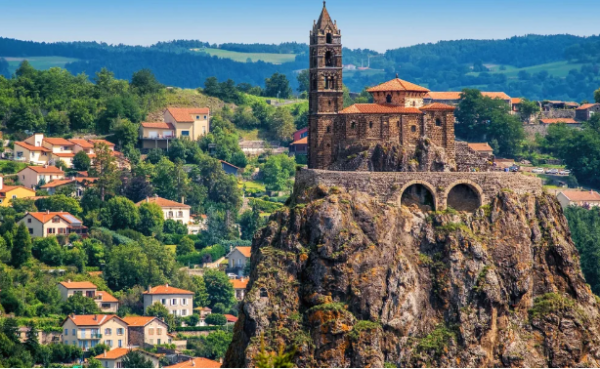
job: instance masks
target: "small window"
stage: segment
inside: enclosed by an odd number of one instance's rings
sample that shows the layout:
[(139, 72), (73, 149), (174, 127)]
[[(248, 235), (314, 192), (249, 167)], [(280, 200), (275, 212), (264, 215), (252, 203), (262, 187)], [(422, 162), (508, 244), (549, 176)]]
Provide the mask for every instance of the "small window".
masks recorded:
[(162, 333), (162, 328), (158, 328), (156, 329), (157, 335), (161, 335)]
[(31, 223), (32, 221), (32, 219), (30, 218), (28, 218), (27, 223)]
[(331, 127), (329, 126), (327, 126), (326, 131), (326, 133), (330, 133), (331, 129)]
[(57, 216), (55, 217), (53, 217), (52, 222), (53, 223), (58, 223), (60, 222), (60, 218)]
[(392, 95), (390, 94), (388, 94), (386, 98), (386, 102), (389, 104), (393, 103), (392, 102)]
[(189, 131), (181, 131), (181, 136), (185, 137), (189, 137), (190, 135)]
[(411, 132), (416, 132), (417, 130), (416, 126), (411, 126)]
[(356, 127), (356, 122), (351, 122), (351, 129), (355, 129)]
[(261, 288), (260, 291), (260, 295), (261, 299), (263, 297), (268, 297), (268, 293), (266, 289), (267, 288)]
[(369, 122), (369, 128), (372, 129), (373, 127), (373, 122)]
[(413, 101), (412, 104), (413, 107), (416, 107), (416, 101)]
[(331, 33), (327, 33), (326, 38), (326, 43), (328, 44), (332, 44), (333, 42), (333, 38)]
[(442, 121), (438, 118), (436, 118), (435, 122), (436, 126), (441, 127), (442, 125)]
[(154, 335), (154, 328), (149, 328), (148, 333), (150, 335)]
[(328, 103), (329, 106), (331, 106), (331, 100), (329, 100)]
[(200, 116), (196, 116), (196, 119), (199, 120), (200, 118)]
[(13, 194), (12, 199), (16, 199), (17, 197), (18, 196), (14, 195)]

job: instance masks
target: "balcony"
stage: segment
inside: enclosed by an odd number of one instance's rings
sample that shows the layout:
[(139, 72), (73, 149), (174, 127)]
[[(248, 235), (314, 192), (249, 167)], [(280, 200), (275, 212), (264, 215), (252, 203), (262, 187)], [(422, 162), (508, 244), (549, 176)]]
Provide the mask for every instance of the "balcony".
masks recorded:
[(144, 137), (139, 137), (143, 140), (147, 140), (162, 141), (171, 140), (175, 139), (175, 135), (174, 133), (171, 135), (156, 135)]
[(98, 333), (91, 333), (88, 338), (87, 335), (80, 335), (78, 338), (78, 339), (83, 340), (97, 340), (102, 338), (102, 334)]

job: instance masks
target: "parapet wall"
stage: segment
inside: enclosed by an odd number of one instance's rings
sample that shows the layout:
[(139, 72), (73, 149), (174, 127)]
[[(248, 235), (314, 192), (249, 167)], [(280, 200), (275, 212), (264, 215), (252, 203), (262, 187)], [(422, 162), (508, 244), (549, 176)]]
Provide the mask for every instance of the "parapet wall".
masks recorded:
[(489, 204), (494, 197), (503, 190), (507, 189), (513, 192), (521, 194), (525, 193), (542, 194), (542, 179), (516, 173), (494, 172), (359, 172), (344, 172), (308, 169), (302, 169), (296, 172), (295, 193), (303, 189), (320, 185), (328, 187), (338, 187), (349, 192), (364, 192), (383, 202), (400, 202), (403, 194), (406, 189), (415, 184), (421, 184), (430, 191), (434, 198), (435, 208), (440, 211), (447, 208), (448, 195), (455, 186), (463, 184), (468, 186), (478, 194), (482, 205)]

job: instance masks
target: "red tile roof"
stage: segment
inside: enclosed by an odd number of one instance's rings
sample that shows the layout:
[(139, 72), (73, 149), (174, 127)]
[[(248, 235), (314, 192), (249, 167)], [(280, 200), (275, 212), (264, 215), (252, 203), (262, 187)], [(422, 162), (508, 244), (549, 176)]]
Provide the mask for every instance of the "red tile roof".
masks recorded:
[(307, 145), (308, 143), (308, 137), (305, 137), (301, 139), (293, 142), (291, 145)]
[(418, 108), (422, 111), (454, 111), (455, 107), (450, 105), (439, 103), (433, 103)]
[(105, 144), (110, 147), (114, 147), (115, 145), (115, 144), (109, 141), (102, 139), (90, 139), (89, 142), (93, 144), (98, 144), (102, 143)]
[(84, 139), (71, 139), (70, 141), (74, 144), (86, 149), (93, 148), (93, 144)]
[(184, 208), (191, 208), (191, 206), (174, 201), (155, 196), (154, 197), (150, 197), (137, 203), (138, 206), (144, 203), (154, 203), (160, 206), (161, 207)]
[(54, 180), (46, 184), (41, 186), (41, 188), (45, 189), (48, 188), (52, 188), (60, 186), (69, 184), (74, 183), (74, 180), (72, 179), (60, 179), (58, 180)]
[(173, 125), (171, 123), (161, 122), (144, 122), (140, 124), (142, 125), (141, 126), (145, 128), (167, 129), (175, 130), (173, 129), (175, 129)]
[(95, 289), (98, 287), (92, 283), (92, 282), (87, 281), (81, 282), (70, 282), (66, 281), (68, 282), (60, 282), (59, 284), (69, 289), (81, 289), (88, 288)]
[(404, 107), (395, 105), (387, 104), (355, 104), (350, 106), (339, 112), (341, 114), (395, 114), (419, 114), (423, 113), (417, 108), (413, 107)]
[(520, 104), (522, 101), (522, 99), (520, 98), (512, 98), (511, 101), (512, 104)]
[(599, 104), (593, 103), (589, 103), (591, 104), (586, 104), (582, 105), (575, 110), (586, 110), (595, 106)]
[(200, 115), (201, 114), (210, 114), (210, 108), (178, 108), (168, 107), (167, 110), (175, 120), (177, 122), (185, 123), (186, 122), (193, 122), (195, 121), (192, 116), (196, 114)]
[(377, 92), (400, 91), (423, 92), (429, 92), (428, 89), (409, 82), (396, 78), (394, 79), (383, 83), (367, 90), (367, 92)]
[(193, 358), (193, 359), (175, 364), (173, 365), (163, 367), (165, 368), (220, 368), (222, 364), (216, 361), (210, 359), (204, 358)]
[(231, 282), (233, 286), (234, 289), (246, 289), (248, 283), (248, 279), (241, 280), (239, 279), (232, 279)]
[(31, 192), (33, 197), (34, 195), (35, 197), (35, 191), (29, 188), (27, 188), (23, 186), (3, 186), (0, 190), (0, 197), (5, 197), (7, 192), (9, 192), (16, 189), (24, 189)]
[(14, 144), (22, 147), (30, 151), (34, 151), (51, 152), (51, 150), (47, 148), (44, 147), (31, 145), (25, 142), (14, 142)]
[(224, 314), (225, 318), (226, 316), (227, 322), (233, 322), (233, 323), (237, 322), (238, 318), (230, 314)]
[(28, 168), (32, 170), (37, 173), (41, 173), (64, 174), (64, 172), (60, 169), (54, 166), (29, 166), (22, 170), (24, 170)]
[(94, 357), (97, 359), (101, 360), (105, 359), (112, 360), (118, 359), (127, 355), (130, 350), (129, 348), (115, 348)]
[(31, 212), (26, 215), (30, 215), (37, 220), (44, 224), (49, 222), (57, 215), (71, 225), (72, 221), (70, 218), (77, 220), (81, 223), (81, 221), (69, 213), (67, 212)]
[(246, 257), (250, 257), (251, 255), (251, 247), (247, 246), (237, 246), (239, 247), (235, 247), (234, 250), (238, 250), (239, 251)]
[(176, 294), (189, 294), (193, 295), (195, 293), (194, 292), (177, 288), (167, 285), (161, 285), (152, 288), (148, 291), (147, 291), (142, 294), (149, 295), (155, 295)]
[(78, 326), (99, 326), (109, 321), (114, 318), (119, 319), (117, 320), (124, 321), (115, 314), (106, 315), (104, 314), (91, 314), (89, 315), (81, 315), (69, 316), (66, 318), (71, 320)]
[(561, 191), (562, 194), (570, 200), (573, 201), (600, 201), (600, 195), (598, 192), (594, 191), (588, 191), (568, 190), (564, 190), (566, 191)]
[(52, 153), (52, 155), (55, 155), (59, 157), (74, 157), (75, 155), (75, 153)]
[(576, 121), (572, 118), (549, 118), (547, 119), (540, 119), (540, 121), (544, 124), (556, 124), (560, 123), (571, 124), (579, 124), (581, 123)]
[(54, 145), (65, 146), (72, 146), (75, 144), (71, 142), (70, 141), (63, 138), (45, 138), (44, 137), (43, 142), (46, 142), (54, 146)]
[[(430, 92), (425, 96), (435, 100), (459, 100), (461, 96), (462, 92), (458, 91), (448, 91), (444, 92)], [(481, 93), (483, 97), (488, 97), (493, 99), (498, 98), (504, 100), (512, 100), (506, 93), (502, 92), (486, 92), (482, 91)]]
[(492, 147), (487, 143), (468, 143), (468, 147), (475, 151), (493, 151)]
[(104, 302), (118, 302), (118, 299), (108, 293), (109, 292), (103, 291), (96, 291), (96, 295), (101, 297), (101, 301)]
[(154, 317), (136, 316), (132, 316), (130, 317), (126, 317), (122, 319), (130, 326), (136, 326), (138, 327), (145, 326), (151, 322), (155, 319), (157, 319), (158, 318)]

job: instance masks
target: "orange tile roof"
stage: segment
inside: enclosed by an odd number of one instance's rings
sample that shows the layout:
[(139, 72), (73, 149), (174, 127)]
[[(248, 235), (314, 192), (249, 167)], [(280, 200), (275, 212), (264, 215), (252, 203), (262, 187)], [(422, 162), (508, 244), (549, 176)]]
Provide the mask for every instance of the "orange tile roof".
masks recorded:
[(23, 186), (3, 186), (0, 190), (0, 195), (5, 196), (6, 196), (6, 193), (16, 189), (24, 189), (33, 193), (32, 196), (35, 196), (35, 191), (29, 188), (27, 188)]
[(69, 319), (73, 321), (77, 326), (99, 326), (109, 321), (114, 318), (124, 322), (121, 318), (114, 314), (107, 315), (105, 314), (91, 314), (89, 315), (80, 315), (68, 316), (65, 320)]
[(241, 280), (239, 279), (232, 279), (231, 282), (233, 286), (234, 289), (246, 289), (248, 283), (248, 279)]
[(63, 138), (45, 138), (44, 137), (43, 142), (46, 142), (52, 145), (68, 146), (72, 146), (75, 144), (71, 142), (70, 141)]
[(293, 142), (291, 145), (304, 145), (308, 144), (308, 137), (305, 137)]
[[(444, 92), (430, 92), (425, 96), (435, 100), (459, 100), (461, 96), (462, 92), (458, 91), (448, 91)], [(506, 93), (502, 92), (486, 92), (482, 91), (481, 93), (483, 97), (488, 97), (493, 99), (498, 98), (504, 100), (512, 100)]]
[(421, 111), (454, 111), (455, 107), (450, 105), (439, 103), (433, 103), (426, 105), (419, 108)]
[(22, 147), (30, 151), (34, 151), (51, 152), (51, 150), (47, 148), (44, 147), (31, 145), (25, 142), (14, 142), (14, 144)]
[(195, 122), (191, 115), (198, 114), (210, 114), (210, 108), (176, 108), (170, 107), (166, 110), (172, 115), (176, 122)]
[(492, 147), (487, 143), (468, 143), (468, 147), (475, 151), (493, 151)]
[(171, 123), (161, 122), (142, 122), (141, 125), (142, 127), (147, 128), (167, 129), (175, 130), (173, 129), (175, 129), (173, 125)]
[(238, 319), (238, 318), (230, 314), (224, 314), (224, 315), (227, 319), (228, 322), (233, 322), (235, 323)]
[(74, 157), (75, 155), (75, 153), (52, 153), (52, 155), (55, 155), (59, 157)]
[(59, 284), (64, 286), (65, 288), (72, 289), (80, 289), (89, 288), (96, 289), (97, 287), (96, 285), (91, 282), (87, 281), (81, 282), (70, 282), (66, 281), (68, 282), (60, 282)]
[(91, 276), (100, 276), (104, 273), (101, 271), (91, 271), (87, 273)]
[(544, 124), (556, 124), (560, 123), (571, 124), (580, 124), (572, 118), (549, 118), (547, 119), (540, 119), (540, 121)]
[(70, 217), (77, 220), (82, 224), (81, 220), (78, 219), (69, 213), (67, 212), (31, 212), (26, 215), (30, 215), (37, 220), (45, 224), (52, 220), (55, 216), (58, 216), (71, 225), (72, 221), (72, 220), (68, 218)]
[(135, 316), (129, 316), (131, 317), (126, 317), (122, 319), (130, 326), (135, 326), (139, 327), (147, 325), (155, 319), (158, 319), (155, 317)]
[(165, 368), (220, 368), (222, 364), (216, 361), (210, 359), (204, 358), (193, 358), (193, 359), (175, 364), (173, 365), (163, 367)]
[(52, 188), (60, 186), (69, 184), (74, 182), (74, 180), (72, 179), (60, 179), (58, 180), (54, 180), (46, 184), (41, 186), (41, 188), (45, 189), (46, 188)]
[(90, 139), (89, 142), (93, 144), (98, 144), (102, 143), (105, 144), (110, 147), (114, 147), (115, 145), (115, 144), (109, 141), (102, 139)]
[(63, 171), (55, 166), (29, 166), (22, 170), (24, 170), (28, 168), (32, 170), (37, 173), (53, 173), (64, 174), (64, 171)]
[(70, 141), (74, 144), (86, 149), (91, 148), (93, 148), (93, 144), (84, 139), (71, 139)]
[[(101, 360), (105, 359), (112, 360), (118, 359), (126, 355), (127, 355), (130, 350), (129, 348), (114, 348), (99, 355), (95, 356), (95, 358)], [(131, 350), (136, 350), (135, 348)]]
[(600, 201), (600, 195), (598, 192), (594, 191), (588, 191), (568, 190), (564, 190), (566, 191), (561, 191), (562, 194), (570, 200), (573, 201)]
[(237, 246), (239, 247), (235, 247), (234, 250), (238, 250), (239, 251), (246, 257), (250, 257), (251, 255), (251, 247), (247, 246)]
[(101, 297), (101, 301), (104, 302), (118, 302), (118, 300), (113, 296), (107, 292), (105, 291), (96, 291), (96, 295)]
[(522, 99), (520, 98), (512, 98), (511, 101), (512, 104), (520, 104), (522, 101)]
[(584, 104), (578, 107), (576, 110), (586, 110), (595, 106), (599, 104), (596, 103), (592, 103), (588, 104)]
[(194, 292), (177, 288), (167, 285), (161, 285), (152, 288), (148, 291), (147, 291), (142, 294), (149, 295), (154, 295), (175, 294), (194, 294)]
[(394, 79), (383, 83), (377, 86), (371, 88), (366, 91), (369, 92), (377, 92), (400, 91), (423, 92), (429, 92), (428, 89), (409, 82), (396, 78)]
[(142, 204), (147, 202), (150, 203), (154, 203), (162, 207), (184, 208), (191, 208), (191, 206), (174, 201), (155, 196), (154, 197), (150, 197), (137, 203), (138, 206)]
[(423, 113), (417, 108), (413, 107), (404, 107), (395, 105), (387, 104), (355, 104), (346, 108), (339, 112), (341, 114), (361, 114), (359, 113), (368, 114), (419, 114)]

